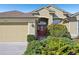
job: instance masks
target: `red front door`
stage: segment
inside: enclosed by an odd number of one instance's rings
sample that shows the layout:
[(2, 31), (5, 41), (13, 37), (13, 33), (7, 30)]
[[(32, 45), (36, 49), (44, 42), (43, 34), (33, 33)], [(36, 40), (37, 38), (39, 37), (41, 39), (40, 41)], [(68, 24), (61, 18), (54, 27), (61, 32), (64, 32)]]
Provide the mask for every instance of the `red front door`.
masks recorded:
[(46, 34), (46, 26), (42, 25), (39, 25), (37, 29), (37, 35), (40, 36), (45, 36)]

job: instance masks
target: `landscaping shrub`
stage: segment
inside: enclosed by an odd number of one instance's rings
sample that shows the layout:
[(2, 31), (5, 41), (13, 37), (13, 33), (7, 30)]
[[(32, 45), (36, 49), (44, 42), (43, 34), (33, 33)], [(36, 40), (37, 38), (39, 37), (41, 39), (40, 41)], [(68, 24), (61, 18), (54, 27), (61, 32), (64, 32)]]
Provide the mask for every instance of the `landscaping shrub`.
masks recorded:
[(72, 55), (79, 54), (79, 45), (74, 42), (75, 41), (68, 39), (70, 38), (62, 37), (56, 37), (48, 36), (46, 39), (38, 41), (37, 39), (37, 41), (33, 41), (29, 43), (27, 49), (24, 54), (27, 55)]
[(52, 24), (48, 26), (48, 35), (50, 35), (54, 37), (66, 37), (71, 38), (71, 36), (67, 29), (65, 25), (57, 24)]
[(36, 38), (34, 35), (33, 35), (27, 35), (27, 41), (30, 42), (37, 39)]
[(71, 38), (70, 34), (67, 29), (65, 25), (55, 24), (51, 24), (53, 25), (49, 25), (48, 28), (48, 34), (47, 32), (48, 36), (47, 37), (41, 40), (36, 40), (35, 36), (31, 35), (28, 35), (27, 39), (29, 43), (28, 44), (26, 51), (23, 53), (26, 55), (79, 55), (79, 42), (75, 42), (74, 40), (71, 40)]
[(26, 50), (24, 54), (33, 55), (35, 55), (37, 50), (36, 50), (39, 46), (40, 48), (40, 42), (35, 40), (30, 42), (29, 42)]

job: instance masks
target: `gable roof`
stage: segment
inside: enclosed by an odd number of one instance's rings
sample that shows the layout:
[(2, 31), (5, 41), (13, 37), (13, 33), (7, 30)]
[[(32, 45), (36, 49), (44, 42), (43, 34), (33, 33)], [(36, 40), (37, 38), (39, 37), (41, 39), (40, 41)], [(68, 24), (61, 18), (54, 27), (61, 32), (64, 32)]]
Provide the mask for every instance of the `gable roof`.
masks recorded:
[(47, 8), (52, 7), (59, 10), (63, 12), (67, 12), (66, 11), (60, 8), (59, 8), (55, 5), (48, 5)]
[[(62, 9), (57, 7), (57, 6), (51, 4), (46, 6), (45, 6), (38, 9), (32, 11), (32, 13), (35, 13), (45, 8), (53, 7), (63, 12), (68, 14), (70, 17), (72, 14)], [(55, 11), (48, 9), (49, 12), (55, 12)]]
[[(33, 12), (37, 12), (42, 9), (46, 8), (53, 7), (63, 12), (65, 12), (70, 13), (66, 11), (60, 8), (59, 8), (56, 6), (52, 4), (45, 6), (38, 9), (31, 11)], [(52, 11), (52, 10), (51, 9), (51, 11)]]

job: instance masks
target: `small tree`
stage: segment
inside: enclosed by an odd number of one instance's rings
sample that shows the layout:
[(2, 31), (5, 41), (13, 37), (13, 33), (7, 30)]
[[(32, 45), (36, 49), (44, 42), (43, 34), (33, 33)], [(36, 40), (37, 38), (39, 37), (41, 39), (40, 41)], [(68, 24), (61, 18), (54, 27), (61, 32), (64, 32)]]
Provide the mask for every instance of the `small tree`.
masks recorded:
[(57, 24), (52, 24), (48, 26), (48, 35), (55, 37), (66, 37), (71, 38), (71, 36), (67, 29), (65, 25)]

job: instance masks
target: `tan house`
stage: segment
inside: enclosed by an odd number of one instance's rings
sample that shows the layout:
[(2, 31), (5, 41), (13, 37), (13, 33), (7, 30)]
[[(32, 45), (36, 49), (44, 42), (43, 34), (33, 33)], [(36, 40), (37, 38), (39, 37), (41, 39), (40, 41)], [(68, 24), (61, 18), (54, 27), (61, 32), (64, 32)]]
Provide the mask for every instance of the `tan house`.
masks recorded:
[[(63, 24), (61, 23), (65, 20), (68, 20), (68, 22), (63, 25), (66, 25), (73, 39), (74, 38), (75, 38), (79, 36), (79, 13), (72, 14), (61, 9), (57, 7), (52, 5), (53, 6), (49, 5), (49, 6), (43, 7), (41, 8), (28, 13), (24, 13), (19, 11), (15, 11), (1, 12), (0, 15), (0, 42), (10, 42), (8, 41), (13, 42), (19, 42), (26, 41), (28, 33), (29, 34), (31, 34), (37, 36), (44, 36), (46, 33), (46, 29), (47, 25), (54, 24), (52, 23), (59, 24)], [(54, 18), (62, 19), (62, 21), (60, 20), (54, 20)]]

